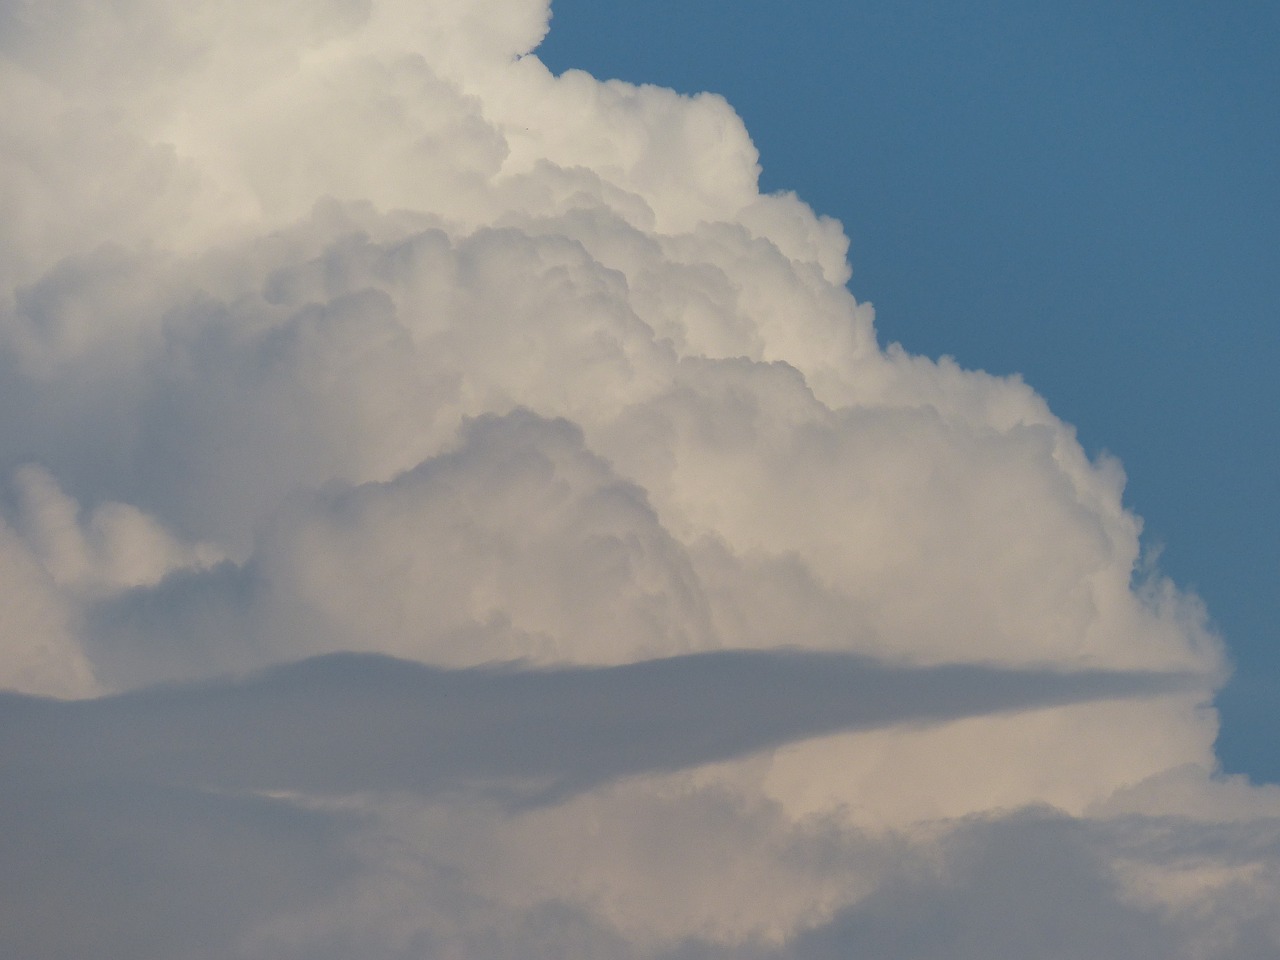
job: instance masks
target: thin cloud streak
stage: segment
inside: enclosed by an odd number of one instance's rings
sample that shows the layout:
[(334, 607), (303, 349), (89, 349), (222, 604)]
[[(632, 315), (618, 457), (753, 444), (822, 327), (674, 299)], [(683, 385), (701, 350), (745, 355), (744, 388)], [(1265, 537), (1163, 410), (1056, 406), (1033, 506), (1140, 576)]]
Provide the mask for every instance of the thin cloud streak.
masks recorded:
[(1183, 693), (1206, 685), (1203, 677), (1163, 672), (1018, 670), (976, 665), (908, 666), (883, 663), (864, 656), (787, 650), (735, 650), (666, 658), (613, 667), (524, 669), (514, 665), (448, 670), (380, 655), (336, 654), (280, 666), (244, 679), (156, 687), (94, 700), (67, 702), (7, 695), (0, 701), (6, 769), (26, 783), (122, 779), (198, 784), (217, 789), (283, 790), (325, 794), (402, 790), (428, 794), (476, 787), (526, 801), (554, 800), (627, 775), (677, 770), (738, 757), (825, 734), (931, 723), (1084, 702)]

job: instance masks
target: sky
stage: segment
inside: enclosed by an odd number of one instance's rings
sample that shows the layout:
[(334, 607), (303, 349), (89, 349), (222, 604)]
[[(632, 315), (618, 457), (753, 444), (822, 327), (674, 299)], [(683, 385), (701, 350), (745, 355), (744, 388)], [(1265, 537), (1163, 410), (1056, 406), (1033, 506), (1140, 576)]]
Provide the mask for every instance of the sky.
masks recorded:
[[(0, 954), (66, 958), (815, 960), (819, 958), (1261, 960), (1280, 948), (1280, 790), (1258, 758), (1265, 715), (1245, 690), (1231, 722), (1232, 663), (1266, 663), (1264, 638), (1238, 640), (1216, 606), (1211, 577), (1186, 574), (1208, 547), (1158, 481), (1183, 469), (1139, 444), (1129, 467), (1126, 428), (1195, 447), (1191, 434), (1141, 425), (1178, 353), (1141, 350), (1157, 322), (1114, 277), (1128, 254), (1154, 271), (1189, 253), (1163, 228), (1158, 251), (1136, 243), (1163, 204), (1080, 206), (1103, 170), (1116, 197), (1149, 185), (1139, 159), (1115, 172), (1089, 151), (1090, 91), (1119, 91), (1116, 59), (1076, 68), (1099, 24), (1052, 15), (904, 11), (822, 24), (823, 57), (762, 5), (726, 24), (708, 6), (620, 11), (606, 29), (539, 0), (279, 0), (257, 4), (0, 0), (0, 580)], [(983, 68), (988, 92), (1029, 71), (1039, 78), (995, 115), (960, 81), (921, 127), (948, 65)], [(1056, 69), (1080, 80), (1069, 128), (1030, 123), (1043, 100), (1067, 96)], [(1042, 201), (1064, 142), (1094, 171)], [(1196, 11), (1186, 8), (1142, 68), (1188, 45)], [(1241, 187), (1271, 143), (1241, 120)], [(892, 56), (920, 33), (927, 71)], [(1039, 172), (989, 158), (1028, 148)], [(1206, 102), (1186, 123), (1231, 123)], [(1265, 77), (1261, 59), (1215, 78)], [(1020, 30), (1041, 44), (1001, 59)], [(1263, 35), (1237, 23), (1229, 41), (1249, 46)]]
[(1237, 673), (1217, 699), (1224, 725), (1218, 751), (1226, 767), (1269, 782), (1280, 780), (1280, 511), (1280, 464), (1272, 438), (1280, 434), (1280, 386), (1273, 372), (1280, 355), (1280, 273), (1274, 260), (1280, 237), (1280, 129), (1273, 117), (1280, 90), (1280, 11), (1271, 3), (966, 3), (740, 3), (731, 22), (708, 0), (617, 5), (561, 0), (554, 7), (555, 25), (538, 54), (556, 72), (576, 66), (600, 76), (724, 94), (744, 118), (761, 155), (763, 189), (795, 191), (818, 211), (838, 218), (851, 238), (852, 292), (875, 305), (878, 336), (929, 356), (953, 355), (966, 367), (1023, 376), (1094, 452), (1106, 450), (1122, 459), (1128, 478), (1126, 501), (1144, 520), (1144, 539), (1176, 581), (1196, 589), (1230, 646)]

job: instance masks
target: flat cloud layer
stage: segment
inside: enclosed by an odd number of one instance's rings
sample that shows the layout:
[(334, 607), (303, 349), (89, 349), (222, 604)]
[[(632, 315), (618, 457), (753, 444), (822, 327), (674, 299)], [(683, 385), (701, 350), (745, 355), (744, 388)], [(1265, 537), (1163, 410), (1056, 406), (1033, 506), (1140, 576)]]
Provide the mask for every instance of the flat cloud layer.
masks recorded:
[(538, 0), (281, 0), (257, 5), (0, 0), (0, 687), (0, 944), (13, 956), (334, 958), (509, 957), (1262, 958), (1280, 949), (1280, 796), (1215, 772), (1213, 695), (1226, 659), (1199, 606), (1142, 558), (1118, 463), (1092, 460), (1029, 386), (878, 346), (870, 307), (850, 296), (843, 230), (790, 195), (760, 195), (755, 147), (724, 100), (547, 71), (534, 54), (550, 13)]
[(274, 669), (249, 681), (162, 687), (93, 700), (61, 701), (9, 695), (0, 701), (8, 766), (27, 787), (45, 782), (139, 780), (253, 791), (287, 791), (340, 796), (365, 791), (460, 792), (493, 786), (519, 798), (522, 783), (534, 787), (527, 802), (545, 802), (627, 776), (696, 766), (835, 731), (942, 722), (968, 716), (1124, 697), (1156, 696), (1187, 689), (1192, 677), (1149, 673), (1014, 671), (974, 666), (890, 667), (854, 655), (723, 651), (610, 667), (545, 670), (477, 668), (450, 671), (373, 655), (336, 654)]

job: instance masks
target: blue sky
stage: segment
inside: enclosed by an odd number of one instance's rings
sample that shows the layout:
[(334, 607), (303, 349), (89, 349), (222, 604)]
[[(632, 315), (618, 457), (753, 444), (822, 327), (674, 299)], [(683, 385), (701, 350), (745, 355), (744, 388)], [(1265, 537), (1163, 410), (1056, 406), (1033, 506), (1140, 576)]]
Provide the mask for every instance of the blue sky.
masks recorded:
[(1217, 702), (1224, 722), (1217, 750), (1227, 770), (1280, 781), (1280, 634), (1280, 380), (1273, 372), (1280, 358), (1280, 175), (1280, 58), (1280, 7), (1274, 4), (969, 2), (779, 3), (744, 0), (731, 6), (700, 0), (615, 4), (555, 0), (551, 32), (537, 53), (555, 72), (577, 66), (595, 75), (723, 94), (741, 114), (761, 154), (763, 189), (793, 189), (818, 211), (839, 218), (851, 239), (852, 292), (875, 303), (880, 340), (996, 373), (1021, 373), (1078, 432), (1087, 450), (1118, 455), (1128, 472), (1127, 504), (1145, 520), (1144, 539), (1165, 572), (1203, 597), (1237, 667)]

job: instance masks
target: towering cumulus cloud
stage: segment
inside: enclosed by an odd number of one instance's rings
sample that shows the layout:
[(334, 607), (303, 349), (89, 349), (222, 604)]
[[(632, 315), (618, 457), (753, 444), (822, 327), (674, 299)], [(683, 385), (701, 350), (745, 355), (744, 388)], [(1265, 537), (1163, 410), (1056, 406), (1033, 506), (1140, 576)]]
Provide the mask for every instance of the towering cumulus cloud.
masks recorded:
[(1212, 698), (1225, 658), (1197, 603), (1144, 564), (1117, 463), (1091, 460), (1030, 387), (878, 346), (870, 308), (851, 297), (842, 228), (790, 195), (760, 195), (752, 141), (722, 98), (550, 73), (533, 53), (550, 21), (545, 0), (0, 1), (0, 687), (0, 954), (72, 958), (828, 958), (1266, 958), (1280, 951), (1280, 797), (1215, 773)]

